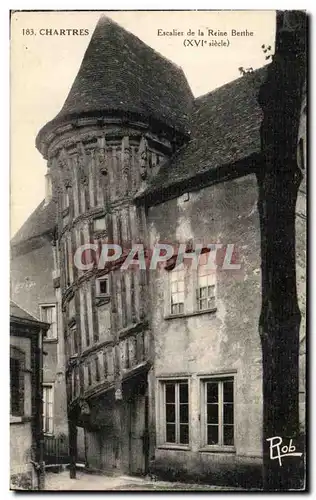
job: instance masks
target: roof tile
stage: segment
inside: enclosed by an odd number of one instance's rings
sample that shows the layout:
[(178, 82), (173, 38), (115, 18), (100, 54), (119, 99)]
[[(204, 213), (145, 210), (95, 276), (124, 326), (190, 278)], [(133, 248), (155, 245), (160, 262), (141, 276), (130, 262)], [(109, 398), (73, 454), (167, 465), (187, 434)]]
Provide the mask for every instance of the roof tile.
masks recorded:
[(182, 69), (158, 53), (134, 35), (106, 17), (101, 17), (97, 25), (83, 59), (81, 66), (63, 107), (59, 114), (40, 131), (37, 141), (39, 145), (39, 137), (57, 124), (81, 115), (114, 111), (120, 111), (139, 114), (145, 117), (158, 120), (182, 132), (187, 132), (187, 119), (190, 108), (193, 103), (193, 95)]
[(196, 99), (194, 109), (190, 118), (191, 137), (190, 141), (177, 151), (171, 159), (162, 165), (160, 170), (156, 177), (152, 179), (146, 190), (142, 192), (141, 196), (163, 189), (180, 182), (186, 181), (195, 176), (224, 165), (228, 165), (248, 157), (252, 154), (260, 152), (261, 145), (260, 140), (260, 127), (262, 119), (262, 112), (257, 100), (259, 89), (264, 80), (266, 73), (266, 66), (254, 72), (241, 77), (207, 94)]

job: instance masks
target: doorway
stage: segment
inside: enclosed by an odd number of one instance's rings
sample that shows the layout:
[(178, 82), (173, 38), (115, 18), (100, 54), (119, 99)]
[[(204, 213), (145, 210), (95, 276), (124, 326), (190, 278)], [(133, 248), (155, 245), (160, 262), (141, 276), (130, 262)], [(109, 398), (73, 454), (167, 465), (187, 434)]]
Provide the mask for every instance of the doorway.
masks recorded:
[(148, 471), (149, 439), (148, 441), (148, 404), (147, 381), (142, 379), (138, 378), (136, 383), (134, 383), (130, 394), (129, 403), (129, 473), (132, 475), (146, 475)]

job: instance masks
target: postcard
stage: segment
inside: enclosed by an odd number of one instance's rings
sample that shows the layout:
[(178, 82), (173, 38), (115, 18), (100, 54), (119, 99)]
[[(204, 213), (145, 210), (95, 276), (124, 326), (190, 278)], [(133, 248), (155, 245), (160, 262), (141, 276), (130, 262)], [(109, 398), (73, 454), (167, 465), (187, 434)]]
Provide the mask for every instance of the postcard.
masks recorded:
[(12, 490), (237, 491), (286, 491), (307, 489), (306, 424), (306, 324), (307, 46), (307, 16), (305, 11), (240, 10), (198, 11), (24, 11), (11, 11), (11, 242), (10, 355), (10, 486)]

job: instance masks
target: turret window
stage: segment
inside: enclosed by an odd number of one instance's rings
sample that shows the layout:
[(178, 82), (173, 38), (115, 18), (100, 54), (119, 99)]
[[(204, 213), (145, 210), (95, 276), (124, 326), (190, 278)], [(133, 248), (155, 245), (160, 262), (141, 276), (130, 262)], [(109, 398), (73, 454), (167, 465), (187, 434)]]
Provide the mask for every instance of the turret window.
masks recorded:
[(89, 360), (87, 363), (87, 368), (88, 380), (88, 384), (89, 386), (92, 385), (92, 378), (91, 363)]
[(69, 207), (70, 202), (69, 199), (69, 187), (65, 187), (62, 194), (62, 209), (63, 211), (68, 209)]
[(103, 217), (94, 219), (93, 221), (93, 225), (94, 231), (101, 231), (106, 229), (106, 225), (105, 218), (103, 215)]
[(100, 380), (100, 375), (99, 360), (97, 355), (95, 358), (95, 378), (98, 383)]
[(109, 295), (109, 282), (108, 277), (101, 277), (103, 278), (98, 278), (96, 281), (96, 295), (99, 297), (103, 297)]

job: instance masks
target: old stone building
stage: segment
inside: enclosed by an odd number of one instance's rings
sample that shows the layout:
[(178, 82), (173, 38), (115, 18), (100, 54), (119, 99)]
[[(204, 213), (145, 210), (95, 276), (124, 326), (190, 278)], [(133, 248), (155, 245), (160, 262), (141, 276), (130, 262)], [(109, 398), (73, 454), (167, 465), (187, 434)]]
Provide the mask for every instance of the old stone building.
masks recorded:
[(12, 489), (42, 489), (43, 481), (43, 464), (42, 419), (42, 398), (43, 394), (42, 379), (42, 372), (43, 354), (42, 350), (43, 338), (49, 328), (49, 324), (39, 321), (24, 310), (18, 307), (15, 303), (11, 301), (10, 306), (10, 477)]
[[(195, 100), (182, 70), (109, 19), (101, 17), (61, 112), (39, 132), (35, 145), (47, 161), (47, 198), (25, 225), (36, 229), (36, 235), (26, 238), (23, 227), (14, 246), (33, 245), (29, 252), (24, 251), (13, 258), (13, 295), (29, 302), (29, 311), (38, 306), (47, 287), (47, 301), (57, 305), (59, 330), (56, 365), (62, 374), (66, 370), (67, 401), (71, 454), (75, 457), (78, 428), (84, 428), (86, 463), (90, 469), (145, 474), (150, 470), (163, 477), (204, 479), (216, 483), (255, 485), (260, 484), (262, 457), (262, 367), (258, 321), (261, 303), (260, 260), (260, 237), (256, 172), (263, 166), (260, 150), (260, 126), (262, 115), (257, 99), (259, 88), (265, 77), (265, 68), (246, 75)], [(148, 253), (158, 242), (191, 252), (199, 245), (202, 250), (197, 269), (186, 263), (178, 268), (172, 258), (156, 269), (141, 269), (136, 265), (123, 271), (120, 267), (128, 250), (135, 244), (142, 244)], [(83, 258), (88, 270), (79, 269), (73, 262), (77, 249), (88, 242), (101, 249), (102, 243), (119, 244), (123, 249), (122, 259), (108, 263), (101, 269), (92, 263), (95, 252), (86, 251)], [(42, 249), (43, 260), (36, 262), (32, 296), (25, 297), (25, 271)], [(217, 252), (217, 270), (210, 272), (205, 266), (211, 244), (222, 244), (226, 252)], [(223, 265), (228, 245), (234, 245), (233, 265), (228, 269)], [(303, 277), (305, 268), (305, 241), (300, 246), (299, 268)], [(306, 228), (302, 217), (298, 225), (298, 241)], [(306, 146), (302, 124), (301, 159)], [(62, 398), (62, 382), (55, 394)], [(303, 308), (305, 290), (300, 289)]]

